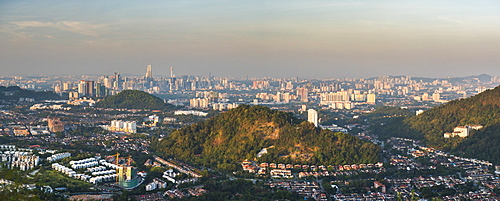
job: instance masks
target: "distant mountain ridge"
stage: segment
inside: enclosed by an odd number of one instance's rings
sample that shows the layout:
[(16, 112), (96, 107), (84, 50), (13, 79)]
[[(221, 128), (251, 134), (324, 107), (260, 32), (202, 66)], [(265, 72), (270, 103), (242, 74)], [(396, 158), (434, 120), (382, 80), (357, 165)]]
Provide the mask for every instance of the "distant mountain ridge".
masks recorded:
[(377, 162), (380, 150), (379, 146), (344, 133), (337, 133), (327, 130), (323, 130), (306, 121), (295, 118), (292, 114), (273, 110), (262, 106), (254, 106), (242, 105), (234, 109), (204, 121), (183, 128), (172, 133), (154, 146), (156, 150), (164, 155), (193, 163), (199, 165), (227, 170), (235, 170), (238, 166), (237, 162), (246, 159), (252, 159), (257, 158), (257, 153), (267, 147), (267, 154), (262, 155), (259, 161), (272, 162), (316, 164), (332, 165), (370, 163)]
[(115, 95), (107, 97), (96, 103), (96, 107), (101, 108), (109, 108), (132, 109), (144, 109), (159, 110), (166, 109), (175, 107), (171, 104), (165, 103), (164, 100), (145, 92), (137, 90), (124, 90), (119, 93)]
[[(463, 82), (468, 82), (476, 80), (483, 82), (490, 82), (492, 77), (492, 76), (485, 74), (479, 74), (481, 75), (476, 75), (461, 77), (454, 77), (440, 78), (420, 77), (414, 77), (410, 76), (412, 80), (420, 81), (421, 80), (427, 82), (431, 82), (435, 80), (446, 80), (452, 83)], [(400, 76), (387, 76), (393, 78), (404, 77), (408, 77), (406, 76), (398, 75)], [(366, 79), (368, 80), (375, 80), (379, 78), (377, 77), (373, 77), (371, 78)]]

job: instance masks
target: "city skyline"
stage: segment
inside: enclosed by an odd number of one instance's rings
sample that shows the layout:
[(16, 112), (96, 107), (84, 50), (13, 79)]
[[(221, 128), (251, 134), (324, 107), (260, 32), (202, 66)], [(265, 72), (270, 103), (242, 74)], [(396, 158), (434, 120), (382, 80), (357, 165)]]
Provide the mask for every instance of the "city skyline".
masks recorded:
[(386, 0), (373, 2), (358, 1), (350, 2), (333, 1), (329, 2), (317, 1), (309, 2), (289, 1), (285, 3), (269, 2), (216, 1), (212, 2), (182, 1), (118, 2), (87, 1), (83, 2), (49, 1), (9, 1), (0, 3), (0, 66), (3, 75), (35, 75), (110, 74), (117, 72), (144, 76), (148, 63), (154, 67), (154, 76), (168, 77), (172, 66), (178, 75), (214, 75), (224, 77), (293, 77), (310, 78), (375, 77), (385, 75), (406, 75), (418, 77), (457, 77), (483, 73), (495, 76), (500, 74), (499, 59), (495, 52), (500, 43), (500, 3), (495, 1), (436, 1), (403, 2)]
[(288, 77), (270, 76), (254, 77), (246, 76), (221, 76), (214, 74), (210, 71), (208, 75), (190, 74), (183, 74), (179, 75), (174, 73), (174, 68), (170, 66), (168, 74), (163, 73), (161, 74), (152, 74), (153, 65), (149, 64), (145, 68), (141, 76), (140, 71), (138, 74), (134, 74), (127, 72), (119, 72), (107, 73), (109, 72), (102, 73), (96, 72), (84, 74), (59, 74), (55, 75), (51, 74), (4, 74), (0, 76), (4, 78), (14, 77), (39, 78), (51, 78), (64, 77), (71, 78), (71, 77), (77, 81), (83, 81), (87, 79), (110, 77), (117, 76), (124, 77), (148, 79), (156, 80), (157, 79), (183, 77), (213, 78), (226, 78), (237, 80), (262, 80), (271, 79), (300, 80), (333, 80), (352, 79), (369, 80), (384, 77), (390, 77), (394, 78), (401, 77), (415, 78), (436, 79), (443, 79), (468, 78), (475, 77), (477, 78), (485, 76), (497, 79), (500, 75), (485, 74), (487, 73), (477, 74), (466, 74), (462, 76), (449, 76), (445, 77), (433, 76), (416, 76), (400, 74), (399, 75), (389, 74), (381, 74), (377, 76), (359, 77), (306, 77), (292, 76)]

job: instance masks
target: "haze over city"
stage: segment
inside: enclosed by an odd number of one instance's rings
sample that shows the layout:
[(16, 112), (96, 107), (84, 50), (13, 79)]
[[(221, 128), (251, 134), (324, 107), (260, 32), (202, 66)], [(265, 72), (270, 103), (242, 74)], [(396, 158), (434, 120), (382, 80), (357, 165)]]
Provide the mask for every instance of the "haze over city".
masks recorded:
[(277, 2), (255, 1), (138, 1), (0, 1), (0, 68), (3, 75), (42, 75), (107, 74), (114, 72), (143, 75), (148, 63), (154, 66), (154, 75), (169, 76), (169, 68), (173, 67), (178, 74), (230, 76), (235, 77), (301, 77), (308, 78), (371, 77), (385, 75), (403, 75), (433, 77), (451, 77), (485, 73), (492, 75), (500, 75), (498, 51), (500, 44), (500, 1), (400, 1), (382, 0), (378, 1), (281, 1)]
[(398, 1), (394, 0), (228, 1), (159, 0), (139, 1), (0, 0), (0, 200), (60, 201), (65, 200), (161, 201), (210, 200), (313, 200), (317, 201), (388, 200), (500, 200), (500, 0), (440, 0)]

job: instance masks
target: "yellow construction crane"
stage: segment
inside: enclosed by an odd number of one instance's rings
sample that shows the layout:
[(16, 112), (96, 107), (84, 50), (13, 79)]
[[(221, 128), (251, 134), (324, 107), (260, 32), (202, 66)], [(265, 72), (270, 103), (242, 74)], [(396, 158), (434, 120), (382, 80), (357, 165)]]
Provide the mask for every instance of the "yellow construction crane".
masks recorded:
[[(115, 154), (111, 156), (115, 156), (115, 163), (118, 167), (119, 165), (119, 158), (120, 154), (118, 152)], [(118, 170), (119, 169), (116, 169), (116, 183), (117, 185), (119, 181)]]
[(119, 165), (119, 158), (120, 154), (118, 152), (115, 154), (111, 156), (115, 156), (116, 157), (115, 161), (116, 165)]
[(130, 166), (132, 158), (131, 154), (130, 156), (129, 154), (127, 161), (127, 166)]

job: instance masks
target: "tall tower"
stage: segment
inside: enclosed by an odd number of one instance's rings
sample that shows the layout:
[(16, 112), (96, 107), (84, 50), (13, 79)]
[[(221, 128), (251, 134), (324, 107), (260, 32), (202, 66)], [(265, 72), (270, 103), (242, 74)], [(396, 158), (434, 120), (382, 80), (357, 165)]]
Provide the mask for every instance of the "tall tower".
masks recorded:
[(308, 89), (304, 87), (300, 88), (297, 88), (297, 95), (300, 101), (303, 102), (308, 102)]
[(85, 81), (85, 95), (87, 96), (91, 96), (92, 98), (95, 94), (94, 85), (94, 81)]
[(376, 95), (374, 94), (368, 94), (367, 97), (367, 103), (370, 104), (375, 104), (376, 102)]
[(436, 93), (433, 93), (432, 97), (433, 101), (438, 102), (440, 101), (440, 93), (434, 92)]
[(174, 77), (173, 72), (173, 67), (170, 67), (170, 78), (173, 78)]
[(153, 77), (152, 74), (152, 66), (150, 65), (147, 66), (147, 71), (145, 76), (147, 80), (148, 79), (149, 79)]
[(78, 85), (78, 91), (79, 95), (80, 95), (84, 96), (86, 92), (85, 86), (86, 88), (85, 81), (86, 80), (81, 80), (79, 84)]
[(120, 90), (121, 88), (120, 78), (120, 74), (116, 72), (115, 71), (114, 76), (113, 89), (116, 90)]
[(318, 125), (318, 115), (317, 111), (313, 109), (309, 109), (308, 112), (308, 122), (314, 123), (313, 124), (317, 127)]

